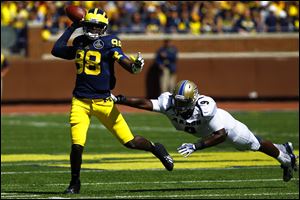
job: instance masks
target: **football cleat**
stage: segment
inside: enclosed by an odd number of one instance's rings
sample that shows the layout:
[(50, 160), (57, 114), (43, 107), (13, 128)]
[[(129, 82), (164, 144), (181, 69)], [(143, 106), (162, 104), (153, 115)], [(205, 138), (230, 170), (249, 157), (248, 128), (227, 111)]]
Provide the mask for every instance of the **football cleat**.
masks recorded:
[(78, 194), (80, 193), (80, 189), (81, 185), (80, 180), (76, 180), (78, 181), (71, 181), (68, 188), (62, 193), (66, 194)]
[(291, 142), (286, 142), (288, 143), (283, 144), (285, 148), (291, 159), (291, 162), (289, 166), (280, 165), (283, 170), (283, 180), (286, 182), (290, 181), (293, 176), (293, 171), (297, 171), (296, 157), (294, 153), (293, 152), (293, 147)]
[(153, 153), (162, 163), (168, 171), (172, 171), (174, 166), (174, 162), (172, 157), (169, 155), (167, 151), (163, 145), (159, 143), (155, 143), (154, 145), (154, 149)]

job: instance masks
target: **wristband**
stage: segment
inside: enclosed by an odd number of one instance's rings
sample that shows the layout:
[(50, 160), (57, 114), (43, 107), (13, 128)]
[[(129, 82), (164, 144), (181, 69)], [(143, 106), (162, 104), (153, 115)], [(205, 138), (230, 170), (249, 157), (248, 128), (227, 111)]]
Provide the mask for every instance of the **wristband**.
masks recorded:
[(200, 150), (206, 148), (206, 146), (203, 140), (199, 141), (198, 143), (194, 143), (196, 150)]

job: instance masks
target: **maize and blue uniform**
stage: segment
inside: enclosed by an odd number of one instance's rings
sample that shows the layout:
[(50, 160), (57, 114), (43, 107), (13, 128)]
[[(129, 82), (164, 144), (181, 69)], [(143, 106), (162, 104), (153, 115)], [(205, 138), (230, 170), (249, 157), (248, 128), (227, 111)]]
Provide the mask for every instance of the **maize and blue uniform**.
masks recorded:
[(97, 117), (109, 131), (113, 133), (122, 144), (125, 144), (134, 138), (126, 122), (110, 97), (111, 93), (110, 91), (115, 87), (116, 79), (114, 73), (114, 62), (117, 60), (121, 60), (127, 58), (121, 48), (121, 42), (119, 38), (113, 35), (105, 35), (96, 40), (91, 40), (84, 35), (81, 35), (75, 38), (72, 46), (67, 46), (68, 41), (75, 29), (73, 26), (69, 27), (57, 41), (54, 46), (52, 52), (54, 56), (69, 60), (74, 59), (77, 71), (76, 83), (73, 92), (72, 105), (70, 117), (72, 144), (78, 144), (84, 146), (86, 139), (87, 132), (90, 122), (90, 117), (93, 115)]

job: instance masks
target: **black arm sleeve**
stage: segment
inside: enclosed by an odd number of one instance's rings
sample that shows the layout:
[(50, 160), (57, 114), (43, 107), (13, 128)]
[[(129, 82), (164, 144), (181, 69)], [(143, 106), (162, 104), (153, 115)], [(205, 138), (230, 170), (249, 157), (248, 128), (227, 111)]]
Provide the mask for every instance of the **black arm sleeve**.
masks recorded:
[(76, 50), (73, 46), (67, 46), (67, 43), (72, 34), (75, 30), (77, 28), (75, 28), (71, 26), (69, 27), (68, 27), (62, 35), (56, 42), (51, 52), (51, 53), (53, 56), (61, 58), (70, 60), (75, 58)]

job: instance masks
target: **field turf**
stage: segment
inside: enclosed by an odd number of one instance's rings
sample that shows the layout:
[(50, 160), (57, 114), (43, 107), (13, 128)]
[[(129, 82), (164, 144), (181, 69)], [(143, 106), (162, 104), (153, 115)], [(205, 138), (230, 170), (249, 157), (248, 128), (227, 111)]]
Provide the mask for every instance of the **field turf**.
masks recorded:
[[(199, 151), (184, 159), (175, 149), (185, 142), (193, 142), (198, 139), (186, 133), (176, 131), (165, 116), (158, 114), (143, 113), (145, 114), (123, 114), (134, 134), (142, 135), (154, 142), (162, 142), (175, 160), (175, 167), (172, 172), (166, 171), (160, 162), (152, 154), (142, 151), (126, 149), (94, 118), (92, 119), (84, 152), (81, 179), (82, 184), (81, 195), (63, 195), (62, 191), (68, 186), (70, 176), (69, 167), (70, 134), (67, 114), (21, 115), (1, 115), (1, 198), (6, 199), (63, 198), (102, 199), (171, 199), (282, 199), (299, 199), (299, 175), (296, 171), (293, 179), (287, 183), (282, 181), (282, 172), (277, 161), (259, 152), (240, 152), (225, 144)], [(275, 143), (293, 142), (296, 154), (299, 155), (299, 111), (274, 112), (236, 112), (232, 113), (236, 118), (248, 125), (250, 129), (258, 135)]]

